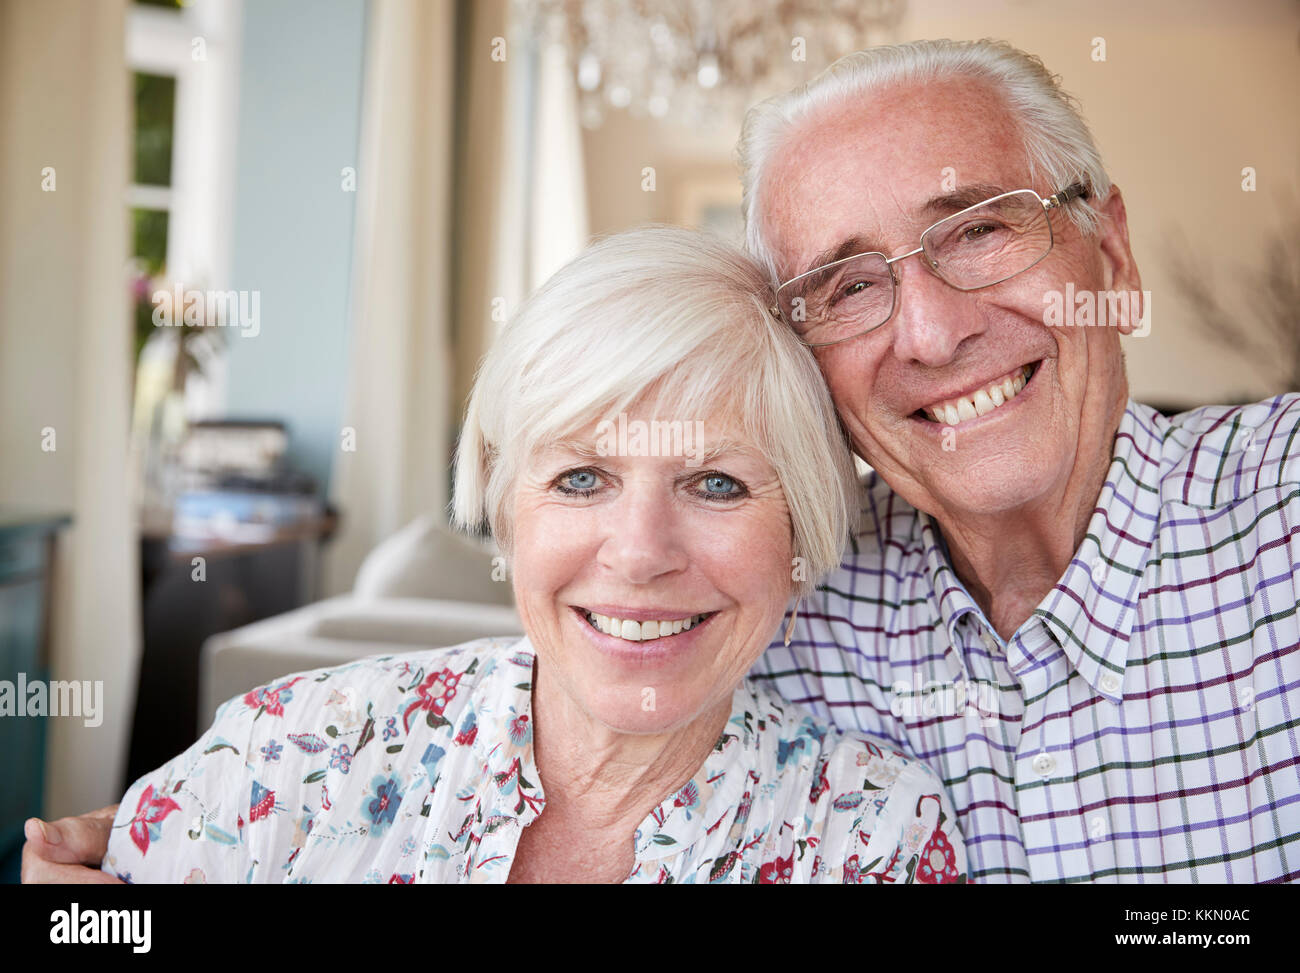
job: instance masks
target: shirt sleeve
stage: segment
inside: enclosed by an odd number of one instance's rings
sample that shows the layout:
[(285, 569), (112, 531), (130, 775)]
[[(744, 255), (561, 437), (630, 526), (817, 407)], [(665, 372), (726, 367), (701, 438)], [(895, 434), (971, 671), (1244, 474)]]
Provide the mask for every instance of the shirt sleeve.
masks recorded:
[(260, 863), (247, 837), (251, 823), (268, 816), (275, 803), (274, 791), (284, 768), (276, 763), (270, 780), (259, 758), (257, 778), (252, 771), (260, 738), (257, 717), (264, 715), (247, 702), (258, 692), (233, 698), (221, 706), (211, 727), (185, 752), (133, 783), (122, 798), (101, 868), (130, 883), (235, 883), (277, 879), (266, 869), (255, 868)]

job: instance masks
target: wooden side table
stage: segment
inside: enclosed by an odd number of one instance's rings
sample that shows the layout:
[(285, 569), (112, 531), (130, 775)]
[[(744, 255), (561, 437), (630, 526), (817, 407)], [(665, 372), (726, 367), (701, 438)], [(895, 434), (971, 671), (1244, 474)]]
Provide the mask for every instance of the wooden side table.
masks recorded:
[[(276, 530), (272, 536), (253, 542), (184, 539), (160, 532), (141, 532), (142, 602), (142, 656), (126, 775), (122, 790), (144, 774), (159, 767), (188, 748), (205, 728), (198, 725), (199, 655), (207, 637), (294, 609), (315, 600), (320, 547), (335, 531), (339, 518), (331, 512), (320, 518)], [(202, 557), (203, 580), (196, 580), (195, 557)]]

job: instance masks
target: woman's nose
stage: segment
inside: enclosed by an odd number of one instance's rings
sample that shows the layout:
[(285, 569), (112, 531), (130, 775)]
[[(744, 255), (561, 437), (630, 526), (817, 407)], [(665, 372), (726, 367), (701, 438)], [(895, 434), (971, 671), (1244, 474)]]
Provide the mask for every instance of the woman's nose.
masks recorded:
[(646, 584), (664, 575), (683, 570), (688, 563), (679, 513), (670, 497), (663, 496), (657, 489), (636, 487), (626, 489), (616, 502), (606, 509), (601, 528), (606, 533), (598, 554), (598, 562), (631, 584)]

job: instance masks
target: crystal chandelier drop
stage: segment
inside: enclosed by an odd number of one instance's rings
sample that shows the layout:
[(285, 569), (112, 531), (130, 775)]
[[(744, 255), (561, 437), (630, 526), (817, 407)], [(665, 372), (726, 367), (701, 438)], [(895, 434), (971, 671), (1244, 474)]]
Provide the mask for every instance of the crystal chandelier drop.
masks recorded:
[(844, 53), (892, 40), (907, 0), (586, 0), (514, 0), (516, 22), (529, 36), (564, 45), (575, 74), (583, 125), (598, 128), (611, 108), (625, 110), (638, 117), (670, 117), (695, 126), (737, 119), (753, 102), (806, 81)]

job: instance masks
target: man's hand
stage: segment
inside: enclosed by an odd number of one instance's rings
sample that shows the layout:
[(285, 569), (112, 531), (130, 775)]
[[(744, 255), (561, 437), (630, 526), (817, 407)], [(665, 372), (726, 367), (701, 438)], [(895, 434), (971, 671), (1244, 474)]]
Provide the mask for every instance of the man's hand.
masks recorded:
[(68, 817), (52, 822), (44, 822), (37, 818), (29, 818), (24, 825), (26, 841), (22, 849), (21, 882), (25, 884), (122, 884), (119, 879), (100, 870), (100, 864), (107, 850), (109, 835), (118, 805), (112, 805), (75, 817)]

